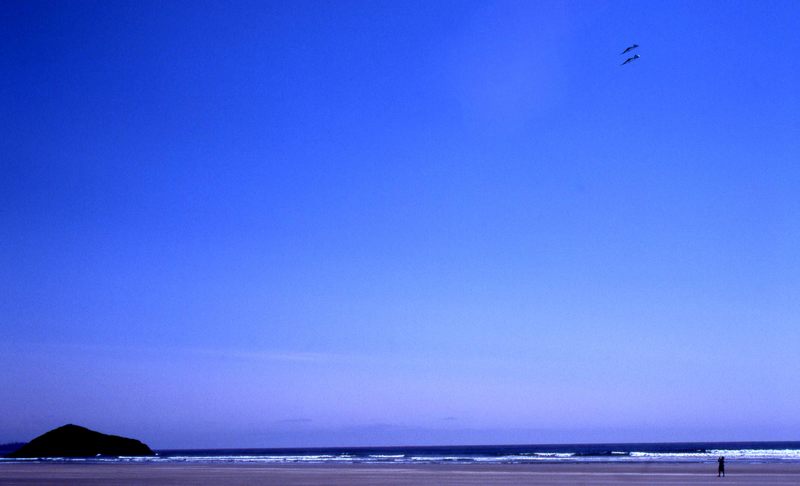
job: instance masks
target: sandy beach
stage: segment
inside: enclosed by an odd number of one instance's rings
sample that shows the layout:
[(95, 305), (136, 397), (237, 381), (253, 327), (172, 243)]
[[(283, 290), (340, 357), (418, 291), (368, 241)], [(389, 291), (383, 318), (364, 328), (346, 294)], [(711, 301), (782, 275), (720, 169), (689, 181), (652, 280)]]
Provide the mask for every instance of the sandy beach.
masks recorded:
[(0, 485), (60, 484), (105, 485), (151, 484), (168, 485), (198, 484), (243, 485), (255, 484), (268, 485), (472, 485), (499, 484), (564, 485), (695, 485), (718, 484), (755, 485), (800, 485), (800, 464), (730, 464), (727, 478), (717, 478), (714, 464), (549, 464), (523, 465), (301, 465), (191, 464), (74, 464), (0, 463)]

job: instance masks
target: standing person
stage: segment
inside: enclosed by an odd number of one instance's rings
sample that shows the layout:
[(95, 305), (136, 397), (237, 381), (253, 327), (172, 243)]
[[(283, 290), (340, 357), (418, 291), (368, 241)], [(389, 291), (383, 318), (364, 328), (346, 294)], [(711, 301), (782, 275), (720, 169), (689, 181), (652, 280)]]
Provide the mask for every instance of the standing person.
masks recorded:
[(724, 456), (720, 456), (718, 459), (718, 477), (723, 476), (721, 477), (725, 477), (725, 466), (724, 462), (725, 460)]

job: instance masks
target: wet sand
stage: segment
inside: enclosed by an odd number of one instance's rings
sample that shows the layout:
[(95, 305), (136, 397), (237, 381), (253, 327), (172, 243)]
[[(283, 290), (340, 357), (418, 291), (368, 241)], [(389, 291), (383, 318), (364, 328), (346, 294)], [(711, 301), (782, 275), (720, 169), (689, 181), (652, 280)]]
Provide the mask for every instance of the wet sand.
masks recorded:
[(149, 484), (164, 485), (212, 484), (223, 485), (397, 485), (484, 485), (488, 484), (571, 485), (699, 485), (715, 484), (752, 485), (800, 485), (800, 464), (729, 464), (727, 478), (716, 478), (716, 464), (547, 464), (521, 465), (296, 465), (230, 464), (84, 464), (0, 463), (0, 485), (50, 485), (55, 484), (108, 485)]

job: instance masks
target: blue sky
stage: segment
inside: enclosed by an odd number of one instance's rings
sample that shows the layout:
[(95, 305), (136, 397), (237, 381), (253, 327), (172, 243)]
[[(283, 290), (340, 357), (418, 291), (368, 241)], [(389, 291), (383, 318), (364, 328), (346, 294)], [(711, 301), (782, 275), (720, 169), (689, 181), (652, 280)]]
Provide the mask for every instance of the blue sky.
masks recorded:
[[(0, 8), (0, 152), (0, 390), (0, 441), (25, 440), (67, 422), (140, 438), (155, 447), (196, 447), (703, 440), (785, 440), (798, 438), (800, 315), (800, 165), (800, 59), (800, 3), (783, 2), (95, 2), (4, 2)], [(622, 48), (636, 42), (641, 59), (620, 68)]]

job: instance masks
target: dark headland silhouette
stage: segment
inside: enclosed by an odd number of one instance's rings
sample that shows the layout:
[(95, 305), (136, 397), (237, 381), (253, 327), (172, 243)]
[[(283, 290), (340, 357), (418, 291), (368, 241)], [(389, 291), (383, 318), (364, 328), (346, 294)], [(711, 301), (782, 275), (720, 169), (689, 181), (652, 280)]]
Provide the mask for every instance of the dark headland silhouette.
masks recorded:
[(103, 434), (77, 425), (69, 424), (50, 431), (32, 440), (17, 450), (5, 456), (11, 458), (73, 457), (93, 457), (98, 455), (107, 456), (152, 456), (156, 454), (145, 444), (135, 439)]

